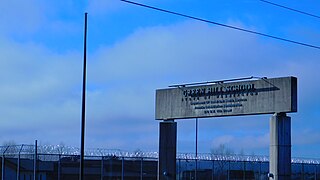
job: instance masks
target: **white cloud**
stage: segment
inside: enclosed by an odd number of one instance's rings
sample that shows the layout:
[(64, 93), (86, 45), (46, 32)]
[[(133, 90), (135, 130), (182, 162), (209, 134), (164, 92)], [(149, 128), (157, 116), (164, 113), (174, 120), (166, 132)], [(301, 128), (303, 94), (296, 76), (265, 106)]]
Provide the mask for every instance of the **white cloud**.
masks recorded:
[(317, 130), (309, 128), (310, 129), (301, 129), (301, 130), (297, 132), (293, 132), (292, 144), (297, 145), (304, 145), (319, 144), (320, 142), (320, 134)]
[(234, 141), (235, 137), (231, 135), (222, 135), (224, 136), (217, 137), (212, 140), (212, 144), (213, 148), (216, 148), (220, 146), (221, 145), (227, 145), (225, 144), (229, 145)]
[[(157, 149), (157, 135), (158, 123), (154, 119), (154, 93), (156, 88), (163, 88), (171, 84), (189, 82), (214, 80), (255, 75), (272, 77), (277, 76), (297, 75), (303, 85), (299, 91), (316, 92), (320, 91), (320, 84), (315, 84), (310, 80), (318, 74), (319, 64), (317, 60), (318, 54), (311, 50), (307, 50), (290, 44), (275, 43), (250, 35), (214, 26), (186, 21), (188, 22), (166, 26), (142, 28), (111, 47), (103, 47), (89, 55), (88, 70), (88, 111), (87, 134), (89, 146), (117, 148), (125, 148), (131, 145), (135, 148), (149, 148)], [(65, 141), (66, 144), (75, 144), (78, 140), (79, 123), (80, 119), (81, 65), (81, 52), (57, 54), (37, 44), (19, 44), (3, 38), (0, 42), (0, 50), (2, 54), (2, 63), (0, 75), (4, 77), (1, 83), (0, 95), (2, 102), (0, 106), (4, 121), (2, 130), (9, 127), (12, 131), (2, 135), (2, 140), (13, 137), (21, 137), (19, 131), (23, 127), (32, 129), (36, 133), (30, 134), (22, 140), (40, 138), (46, 142), (58, 142)], [(268, 135), (264, 133), (257, 136), (236, 136), (230, 132), (213, 138), (212, 142), (230, 144), (233, 148), (254, 149), (265, 148), (268, 143)], [(220, 122), (216, 125), (222, 125), (219, 133), (230, 129), (235, 130), (246, 126), (252, 128), (252, 124), (247, 125), (243, 122), (235, 121), (232, 125)], [(101, 14), (109, 6), (113, 6), (111, 2), (105, 1), (101, 4), (94, 0), (89, 8), (100, 8)], [(308, 93), (303, 93), (301, 100), (313, 97)], [(60, 133), (58, 141), (56, 132)], [(205, 133), (211, 133), (207, 128)], [(264, 129), (257, 123), (260, 129)]]
[[(157, 27), (139, 30), (131, 36), (118, 44), (111, 49), (101, 48), (96, 56), (97, 62), (95, 76), (96, 78), (111, 77), (116, 79), (124, 77), (133, 77), (146, 78), (144, 73), (148, 74), (148, 78), (160, 78), (166, 76), (170, 76), (178, 78), (186, 77), (180, 80), (188, 81), (191, 78), (200, 80), (204, 77), (209, 77), (213, 75), (218, 78), (223, 76), (219, 74), (225, 71), (231, 72), (230, 76), (236, 72), (242, 71), (247, 71), (249, 65), (258, 63), (250, 56), (245, 58), (243, 53), (247, 47), (254, 43), (252, 36), (238, 36), (239, 34), (226, 31), (201, 24), (191, 22), (167, 27)], [(236, 64), (238, 70), (234, 71), (235, 66), (229, 64)], [(99, 72), (104, 72), (105, 76), (101, 77)], [(258, 52), (253, 52), (255, 56)], [(241, 44), (247, 44), (243, 47)], [(249, 74), (246, 72), (243, 74)]]
[(216, 137), (212, 140), (212, 148), (216, 148), (220, 146), (220, 145), (224, 145), (237, 153), (236, 151), (242, 150), (248, 154), (249, 153), (253, 152), (257, 153), (261, 153), (262, 149), (268, 150), (270, 141), (269, 138), (269, 133), (265, 133), (267, 134), (262, 134), (253, 136), (251, 135), (247, 136), (237, 135), (224, 135)]
[[(77, 53), (61, 54), (54, 54), (45, 48), (35, 44), (25, 43), (16, 43), (8, 40), (0, 39), (0, 51), (3, 56), (1, 60), (2, 64), (0, 74), (1, 78), (0, 91), (1, 105), (0, 103), (2, 118), (1, 116), (2, 124), (1, 130), (8, 133), (3, 135), (0, 141), (4, 141), (13, 138), (18, 137), (13, 141), (19, 141), (19, 143), (28, 143), (38, 138), (42, 139), (47, 138), (52, 140), (55, 136), (49, 136), (50, 130), (55, 131), (69, 124), (68, 120), (77, 119), (79, 115), (80, 90), (81, 86), (77, 87), (81, 78), (81, 64), (77, 65), (76, 61), (79, 55)], [(23, 133), (28, 134), (22, 138), (18, 138)], [(34, 133), (24, 133), (28, 130)], [(10, 129), (10, 132), (5, 130)], [(27, 140), (27, 142), (22, 141)]]

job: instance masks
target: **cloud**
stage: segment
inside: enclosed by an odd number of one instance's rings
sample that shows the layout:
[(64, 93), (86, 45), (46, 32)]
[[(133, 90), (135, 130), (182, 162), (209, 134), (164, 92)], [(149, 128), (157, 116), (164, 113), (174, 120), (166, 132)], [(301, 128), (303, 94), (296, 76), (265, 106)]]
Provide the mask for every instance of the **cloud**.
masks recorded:
[[(293, 69), (292, 65), (302, 68), (307, 68), (313, 70), (306, 73), (313, 74), (316, 68), (303, 65), (307, 63), (314, 63), (315, 56), (312, 56), (302, 63), (301, 61), (303, 54), (307, 54), (312, 50), (300, 50), (299, 54), (288, 53), (302, 48), (295, 45), (274, 44), (261, 42), (258, 37), (243, 33), (200, 23), (186, 22), (169, 26), (160, 26), (148, 28), (142, 28), (134, 33), (130, 36), (112, 47), (103, 47), (96, 53), (94, 57), (97, 69), (94, 73), (95, 79), (106, 80), (110, 80), (104, 78), (109, 78), (116, 79), (130, 76), (131, 78), (140, 76), (145, 79), (144, 73), (148, 74), (148, 77), (156, 80), (164, 76), (171, 76), (171, 81), (201, 81), (206, 77), (214, 79), (222, 79), (243, 76), (259, 75), (272, 77), (282, 75), (291, 75), (300, 74), (297, 68)], [(106, 75), (100, 76), (101, 72)], [(319, 66), (318, 62), (315, 66)]]
[[(8, 129), (12, 131), (2, 135), (1, 141), (10, 138), (19, 137), (24, 132), (28, 130), (33, 133), (27, 135), (23, 138), (18, 138), (14, 141), (29, 139), (29, 141), (20, 143), (27, 143), (41, 137), (43, 138), (54, 139), (54, 136), (46, 136), (50, 131), (47, 130), (48, 127), (54, 131), (64, 126), (68, 126), (68, 120), (76, 119), (79, 115), (79, 111), (80, 97), (80, 85), (78, 89), (77, 87), (80, 81), (81, 69), (81, 64), (77, 65), (76, 61), (79, 57), (78, 53), (56, 54), (41, 46), (31, 43), (18, 43), (1, 38), (0, 43), (0, 51), (2, 55), (0, 76), (3, 77), (0, 85), (1, 103), (2, 124), (1, 131)], [(38, 133), (44, 136), (36, 137)], [(20, 131), (24, 128), (26, 130)]]
[(231, 142), (234, 141), (235, 137), (234, 137), (231, 135), (225, 135), (218, 137), (214, 138), (212, 145), (214, 149), (215, 148), (219, 147), (219, 145), (224, 144), (228, 144), (229, 146)]
[(224, 135), (216, 137), (212, 140), (212, 146), (210, 146), (214, 149), (217, 148), (221, 145), (224, 145), (237, 153), (237, 151), (238, 151), (242, 150), (248, 154), (253, 152), (258, 153), (265, 152), (268, 150), (269, 146), (269, 133), (265, 133), (267, 134), (261, 134), (253, 136), (243, 136), (239, 134), (235, 135), (233, 134), (228, 135)]
[[(101, 47), (90, 54), (88, 64), (87, 129), (88, 146), (95, 147), (157, 149), (158, 129), (158, 122), (154, 120), (154, 93), (157, 88), (164, 88), (171, 84), (215, 80), (238, 77), (245, 77), (254, 75), (272, 77), (294, 75), (298, 76), (301, 95), (300, 101), (312, 99), (314, 93), (320, 91), (320, 85), (311, 81), (320, 68), (317, 59), (318, 54), (314, 50), (306, 49), (295, 45), (280, 43), (220, 27), (189, 21), (167, 26), (141, 27), (133, 33), (112, 45)], [(18, 43), (4, 37), (0, 43), (0, 50), (3, 57), (0, 75), (4, 78), (1, 85), (0, 94), (2, 102), (0, 111), (4, 118), (2, 130), (9, 129), (13, 130), (2, 135), (2, 140), (12, 137), (21, 137), (19, 130), (27, 128), (35, 132), (22, 140), (32, 142), (34, 138), (47, 142), (58, 142), (65, 141), (65, 144), (77, 145), (79, 132), (81, 93), (81, 52), (70, 52), (58, 53), (38, 44), (32, 43)], [(210, 139), (204, 141), (211, 143), (227, 143), (233, 148), (241, 148), (251, 150), (265, 148), (268, 143), (268, 127), (264, 127), (265, 122), (250, 123), (254, 118), (247, 122), (243, 122), (241, 118), (234, 118), (234, 122), (229, 121), (209, 122), (203, 133), (212, 135)], [(106, 1), (101, 4), (97, 1), (90, 1), (89, 9), (97, 9), (96, 13), (100, 13), (113, 6), (112, 2)], [(253, 129), (254, 133), (261, 131), (257, 136), (241, 134), (239, 128)], [(190, 138), (190, 132), (185, 132), (181, 135)], [(315, 108), (319, 105), (314, 102), (310, 101)], [(60, 24), (66, 28), (65, 23)], [(215, 134), (212, 129), (219, 132)], [(313, 122), (308, 120), (309, 125)], [(215, 128), (209, 129), (210, 125)]]
[[(121, 78), (121, 76), (128, 77), (144, 76), (143, 72), (152, 76), (148, 78), (155, 78), (161, 76), (172, 76), (172, 78), (184, 76), (184, 80), (195, 79), (199, 79), (205, 74), (214, 74), (216, 77), (220, 73), (234, 67), (227, 64), (232, 63), (239, 65), (237, 71), (230, 71), (235, 72), (244, 71), (248, 68), (247, 63), (258, 64), (251, 58), (246, 58), (242, 61), (244, 55), (242, 49), (255, 42), (253, 36), (237, 36), (240, 34), (213, 28), (203, 24), (187, 22), (182, 24), (174, 25), (168, 27), (163, 26), (141, 29), (137, 31), (129, 37), (112, 48), (109, 49), (103, 48), (99, 50), (96, 56), (97, 62), (97, 69), (96, 74), (97, 80), (101, 71), (105, 72), (107, 78), (112, 77)], [(241, 44), (247, 44), (243, 47)]]
[(10, 98), (10, 101), (16, 99), (20, 101), (24, 99), (24, 98), (31, 99), (38, 97), (42, 100), (44, 100), (42, 96), (49, 96), (56, 93), (63, 88), (67, 89), (75, 85), (80, 78), (77, 78), (77, 74), (81, 74), (81, 64), (77, 65), (76, 60), (80, 58), (78, 53), (61, 54), (55, 54), (47, 50), (46, 48), (30, 43), (21, 44), (12, 42), (3, 39), (0, 43), (0, 50), (3, 56), (2, 61), (2, 65), (3, 69), (0, 74), (5, 77), (2, 86), (1, 92), (9, 95), (4, 99)]
[(320, 142), (320, 133), (318, 131), (308, 128), (310, 129), (302, 129), (302, 130), (298, 132), (294, 132), (293, 134), (292, 143), (299, 146), (300, 145), (304, 145), (319, 144)]

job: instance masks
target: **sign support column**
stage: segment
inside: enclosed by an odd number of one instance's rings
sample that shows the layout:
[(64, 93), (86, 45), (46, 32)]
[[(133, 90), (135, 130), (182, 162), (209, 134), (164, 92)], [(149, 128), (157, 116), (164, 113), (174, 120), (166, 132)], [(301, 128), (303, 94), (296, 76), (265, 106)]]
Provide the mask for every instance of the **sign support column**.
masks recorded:
[(177, 123), (172, 120), (166, 120), (162, 122), (160, 122), (160, 132), (159, 147), (159, 151), (158, 180), (176, 180), (176, 155), (177, 133)]
[(175, 160), (176, 156), (176, 124), (173, 120), (180, 119), (184, 119), (214, 117), (267, 114), (274, 114), (270, 121), (270, 171), (269, 176), (271, 179), (282, 180), (290, 179), (291, 171), (291, 118), (285, 115), (288, 113), (297, 112), (297, 78), (292, 76), (275, 78), (256, 78), (252, 76), (248, 78), (240, 78), (228, 80), (193, 83), (169, 86), (169, 88), (156, 90), (156, 104), (155, 119), (164, 121), (160, 123), (159, 168), (158, 175), (160, 179), (175, 179), (176, 164)]
[(269, 177), (270, 180), (290, 180), (291, 176), (291, 118), (285, 115), (287, 113), (275, 113), (270, 120), (270, 148)]

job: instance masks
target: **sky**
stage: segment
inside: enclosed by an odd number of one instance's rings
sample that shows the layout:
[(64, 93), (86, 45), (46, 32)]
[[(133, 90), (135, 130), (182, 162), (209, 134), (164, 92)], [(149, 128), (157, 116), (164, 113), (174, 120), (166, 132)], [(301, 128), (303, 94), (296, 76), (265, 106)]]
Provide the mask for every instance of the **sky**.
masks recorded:
[[(298, 78), (298, 112), (288, 114), (292, 119), (292, 157), (320, 158), (320, 72), (320, 50), (222, 27), (137, 6), (116, 0), (60, 0), (52, 1), (30, 0), (0, 0), (0, 115), (0, 143), (33, 144), (36, 139), (40, 145), (52, 145), (63, 144), (69, 146), (80, 147), (80, 135), (84, 18), (84, 13), (88, 11), (87, 106), (85, 147), (128, 150), (158, 151), (159, 121), (155, 120), (155, 91), (175, 84), (219, 80), (223, 79), (254, 76), (271, 78), (276, 77), (294, 76)], [(225, 24), (310, 44), (320, 47), (320, 19), (284, 9), (256, 0), (205, 0), (201, 1), (195, 0), (135, 0), (137, 2)], [(237, 153), (264, 155), (269, 154), (269, 115), (264, 115), (199, 119), (198, 152), (208, 153), (222, 144)], [(195, 152), (195, 119), (178, 120), (178, 152)], [(298, 1), (294, 0), (274, 0), (273, 2), (318, 15), (320, 2), (315, 0)]]

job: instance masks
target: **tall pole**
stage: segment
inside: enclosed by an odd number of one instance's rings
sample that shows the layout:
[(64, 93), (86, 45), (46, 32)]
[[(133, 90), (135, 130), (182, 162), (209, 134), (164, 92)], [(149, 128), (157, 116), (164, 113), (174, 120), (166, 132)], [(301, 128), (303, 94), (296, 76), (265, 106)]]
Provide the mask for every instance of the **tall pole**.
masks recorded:
[(82, 105), (81, 130), (81, 145), (80, 164), (80, 173), (79, 180), (83, 180), (84, 179), (83, 174), (84, 176), (84, 151), (85, 133), (85, 112), (86, 108), (85, 104), (86, 96), (86, 52), (87, 48), (86, 48), (87, 30), (87, 13), (85, 13), (85, 17), (84, 36), (84, 57), (83, 72), (83, 76), (82, 101)]

